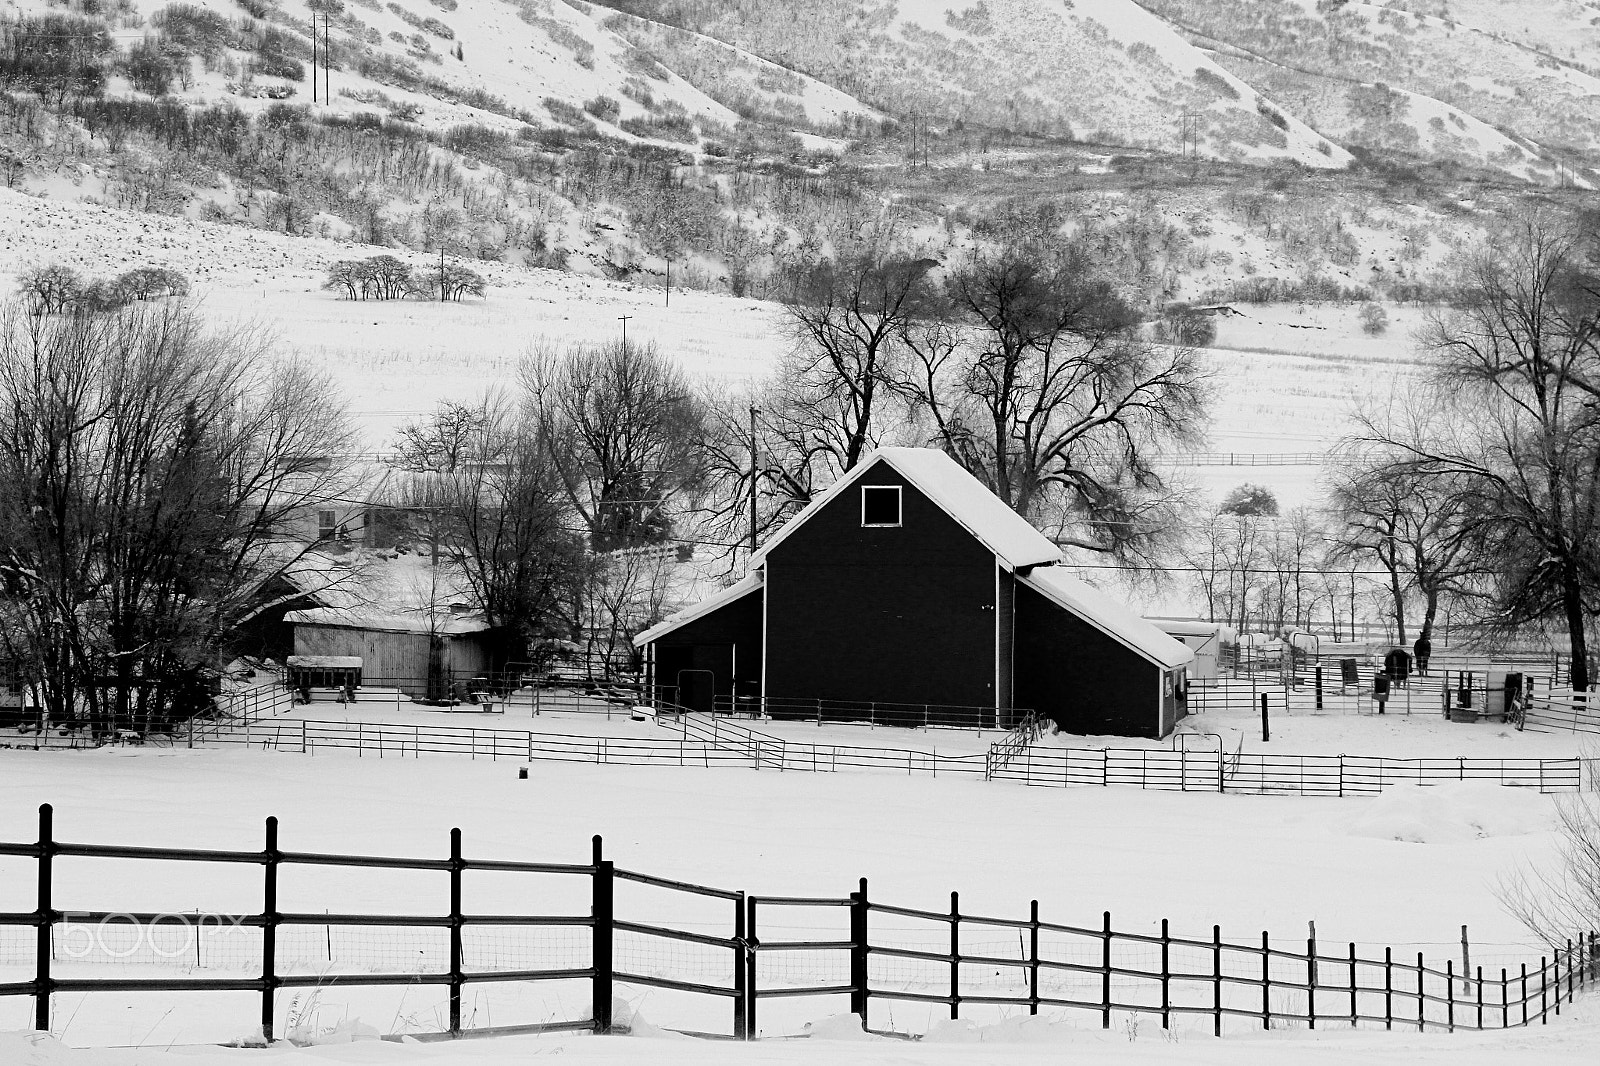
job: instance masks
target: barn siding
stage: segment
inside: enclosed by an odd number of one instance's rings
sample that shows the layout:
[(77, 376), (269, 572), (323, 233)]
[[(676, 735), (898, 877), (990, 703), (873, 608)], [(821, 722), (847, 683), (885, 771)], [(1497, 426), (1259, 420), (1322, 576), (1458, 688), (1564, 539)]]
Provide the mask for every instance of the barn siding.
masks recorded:
[[(656, 675), (653, 679), (663, 698), (672, 701), (675, 693), (667, 690), (677, 685), (676, 672), (680, 669), (711, 668), (716, 675), (715, 696), (759, 696), (761, 678), (763, 589), (757, 589), (670, 632), (654, 642)], [(726, 660), (720, 654), (706, 650), (732, 647), (731, 669), (722, 665)]]
[[(766, 559), (767, 653), (765, 693), (767, 697), (995, 706), (995, 555), (888, 465), (880, 461), (773, 550)], [(860, 486), (899, 485), (902, 489), (902, 526), (889, 528), (862, 528)]]
[[(414, 683), (399, 686), (417, 695), (424, 694), (428, 672), (430, 638), (428, 634), (368, 629), (343, 626), (324, 626), (302, 622), (294, 624), (294, 653), (298, 655), (327, 655), (358, 656), (363, 659), (363, 683), (384, 686), (402, 681)], [(490, 657), (482, 642), (473, 634), (445, 635), (444, 664), (457, 681), (489, 673)]]
[(1157, 666), (1032, 589), (1022, 585), (1016, 589), (1015, 702), (1055, 721), (1063, 731), (1083, 735), (1108, 734), (1154, 738), (1161, 727), (1161, 670)]

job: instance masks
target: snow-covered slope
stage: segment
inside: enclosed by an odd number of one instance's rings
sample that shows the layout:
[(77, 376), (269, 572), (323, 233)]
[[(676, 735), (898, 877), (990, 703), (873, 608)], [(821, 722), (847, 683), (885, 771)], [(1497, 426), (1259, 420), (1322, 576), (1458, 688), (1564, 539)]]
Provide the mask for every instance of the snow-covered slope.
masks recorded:
[(1077, 136), (1235, 160), (1290, 160), (1313, 167), (1340, 167), (1350, 160), (1346, 153), (1221, 68), (1167, 25), (1131, 0), (1064, 3), (1059, 0), (900, 0), (801, 0), (791, 4), (753, 5), (717, 0), (686, 7), (666, 0), (633, 0), (618, 6), (705, 33), (826, 81), (914, 123), (977, 123), (1018, 130)]
[(1406, 136), (1392, 147), (1429, 152), (1437, 145), (1446, 159), (1462, 151), (1461, 134), (1479, 142), (1491, 165), (1548, 183), (1571, 181), (1571, 165), (1555, 166), (1554, 153), (1600, 149), (1600, 35), (1591, 19), (1600, 18), (1600, 8), (1570, 0), (1473, 0), (1467, 3), (1420, 0), (1333, 4), (1311, 0), (1143, 0), (1145, 5), (1190, 37), (1220, 51), (1223, 63), (1259, 85), (1265, 81), (1248, 62), (1254, 56), (1285, 68), (1273, 81), (1301, 82), (1303, 92), (1347, 94), (1349, 89), (1379, 85), (1428, 98), (1484, 122), (1515, 142), (1524, 151), (1510, 154), (1474, 130), (1457, 128), (1447, 113), (1419, 114), (1417, 142)]

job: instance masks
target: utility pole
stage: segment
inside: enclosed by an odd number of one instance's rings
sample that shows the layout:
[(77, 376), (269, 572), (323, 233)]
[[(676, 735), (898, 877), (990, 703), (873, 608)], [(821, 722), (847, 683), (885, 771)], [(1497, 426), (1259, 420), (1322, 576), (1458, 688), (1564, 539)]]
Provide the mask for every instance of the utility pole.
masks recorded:
[(749, 545), (752, 561), (757, 548), (757, 499), (758, 457), (756, 427), (757, 408), (753, 405), (749, 408), (751, 461), (749, 495)]
[(316, 12), (313, 10), (311, 22), (311, 33), (313, 48), (313, 59), (311, 85), (313, 92), (313, 103), (318, 102), (317, 91), (317, 72), (319, 64), (318, 39), (316, 24)]
[(440, 262), (439, 263), (440, 287), (440, 302), (446, 302), (445, 257), (445, 251), (443, 239), (441, 239), (439, 249)]
[[(329, 28), (329, 14), (324, 10), (323, 15), (323, 47), (324, 77), (324, 102), (331, 105), (331, 38)], [(313, 31), (314, 29), (315, 18), (313, 14)], [(316, 74), (313, 70), (313, 80)]]
[(619, 316), (619, 320), (622, 324), (622, 344), (625, 352), (627, 348), (627, 322), (634, 316), (626, 315)]

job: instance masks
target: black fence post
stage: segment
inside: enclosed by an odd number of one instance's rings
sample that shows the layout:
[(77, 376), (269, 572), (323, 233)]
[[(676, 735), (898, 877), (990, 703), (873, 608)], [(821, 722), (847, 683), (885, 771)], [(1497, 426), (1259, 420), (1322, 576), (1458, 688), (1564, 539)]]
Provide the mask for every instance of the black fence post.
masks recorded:
[(1540, 1017), (1541, 1025), (1548, 1025), (1548, 1005), (1547, 1000), (1548, 978), (1548, 958), (1541, 955), (1540, 966)]
[(1424, 960), (1423, 955), (1420, 951), (1417, 955), (1416, 968), (1417, 972), (1417, 982), (1416, 991), (1419, 1033), (1425, 1030), (1426, 999), (1424, 989)]
[(1310, 936), (1307, 941), (1307, 1008), (1308, 1028), (1315, 1030), (1316, 1012), (1316, 989), (1317, 985), (1316, 942), (1315, 936)]
[(1323, 668), (1319, 663), (1315, 668), (1315, 707), (1318, 711), (1323, 709)]
[(281, 856), (278, 845), (278, 820), (270, 815), (265, 822), (263, 921), (263, 962), (261, 1016), (262, 1038), (269, 1045), (273, 1039), (274, 1003), (278, 979), (276, 973), (276, 934), (279, 921), (278, 902), (278, 872)]
[(1481, 1031), (1484, 1027), (1483, 1013), (1484, 1009), (1483, 996), (1483, 971), (1481, 965), (1476, 968), (1476, 1007), (1477, 1011), (1476, 1028)]
[(1527, 988), (1527, 965), (1524, 961), (1520, 966), (1520, 979), (1521, 1023), (1525, 1028), (1529, 1023), (1529, 998)]
[(53, 834), (53, 807), (47, 803), (39, 806), (39, 829), (37, 859), (37, 901), (36, 905), (35, 1028), (44, 1034), (50, 1031), (52, 987), (51, 964), (55, 916), (53, 908), (53, 860), (55, 849)]
[(1214, 1035), (1218, 1037), (1222, 1036), (1222, 999), (1223, 995), (1222, 978), (1222, 944), (1220, 925), (1213, 925), (1213, 999)]
[(1170, 1027), (1170, 948), (1169, 921), (1163, 917), (1161, 924), (1160, 958), (1161, 962), (1161, 1021), (1163, 1030)]
[(959, 1018), (960, 988), (960, 917), (958, 892), (952, 891), (950, 895), (950, 1016), (953, 1020)]
[(1111, 912), (1105, 911), (1103, 915), (1102, 985), (1102, 1023), (1104, 1029), (1109, 1029), (1111, 1025), (1111, 976), (1112, 954), (1112, 935)]
[(734, 899), (734, 917), (733, 1014), (733, 1035), (736, 1040), (748, 1039), (749, 1033), (747, 1026), (746, 1000), (748, 993), (745, 977), (745, 954), (747, 950), (746, 895), (741, 890)]
[(1037, 1015), (1039, 1006), (1039, 973), (1040, 965), (1039, 942), (1040, 924), (1038, 899), (1031, 900), (1029, 926), (1030, 930), (1029, 945), (1029, 997), (1030, 1015)]
[(602, 837), (596, 834), (592, 839), (594, 875), (592, 897), (592, 959), (594, 972), (592, 992), (592, 1015), (595, 1033), (610, 1033), (612, 1029), (614, 882), (614, 867), (612, 861), (602, 859)]
[(1262, 937), (1262, 1004), (1263, 1030), (1270, 1030), (1271, 1011), (1270, 1006), (1271, 972), (1271, 958), (1269, 937), (1267, 932), (1263, 930)]
[(1385, 1030), (1392, 1030), (1393, 1020), (1393, 1006), (1392, 999), (1393, 993), (1392, 970), (1392, 947), (1386, 947), (1384, 968), (1385, 976), (1384, 1002), (1385, 1006)]
[(1447, 1032), (1454, 1032), (1454, 1019), (1455, 997), (1453, 959), (1446, 960), (1447, 994), (1446, 998), (1447, 1016)]
[(867, 878), (860, 878), (858, 891), (851, 894), (850, 922), (851, 954), (850, 968), (851, 1000), (851, 1012), (859, 1016), (864, 1029), (867, 1023), (869, 991), (868, 987), (869, 933), (868, 921), (869, 907)]
[(749, 1040), (756, 1040), (758, 1031), (758, 995), (757, 970), (759, 943), (757, 928), (757, 898), (751, 897), (747, 899), (746, 948), (744, 956), (746, 1009), (745, 1022)]
[(1359, 1015), (1358, 1010), (1357, 952), (1355, 942), (1349, 942), (1349, 964), (1351, 1011), (1351, 1022), (1352, 1028), (1357, 1028)]
[(1260, 697), (1261, 718), (1262, 726), (1262, 738), (1263, 742), (1270, 742), (1270, 733), (1268, 707), (1268, 694), (1262, 693)]
[(453, 827), (450, 833), (449, 888), (450, 901), (449, 926), (449, 1033), (459, 1035), (461, 1031), (461, 1005), (463, 984), (462, 903), (462, 876), (464, 864), (462, 857), (462, 830)]

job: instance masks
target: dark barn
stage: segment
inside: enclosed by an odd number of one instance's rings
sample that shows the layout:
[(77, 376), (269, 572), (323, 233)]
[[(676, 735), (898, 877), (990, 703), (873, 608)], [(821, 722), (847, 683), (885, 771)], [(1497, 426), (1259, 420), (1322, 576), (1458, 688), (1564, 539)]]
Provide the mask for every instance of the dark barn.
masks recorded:
[(763, 699), (770, 714), (797, 713), (807, 700), (820, 706), (882, 704), (961, 708), (964, 721), (1006, 726), (1028, 708), (1071, 732), (1164, 737), (1182, 715), (1188, 649), (1124, 606), (1060, 570), (1061, 551), (946, 455), (931, 449), (881, 448), (814, 501), (756, 552), (749, 577), (640, 635), (652, 683), (661, 698), (700, 710)]

